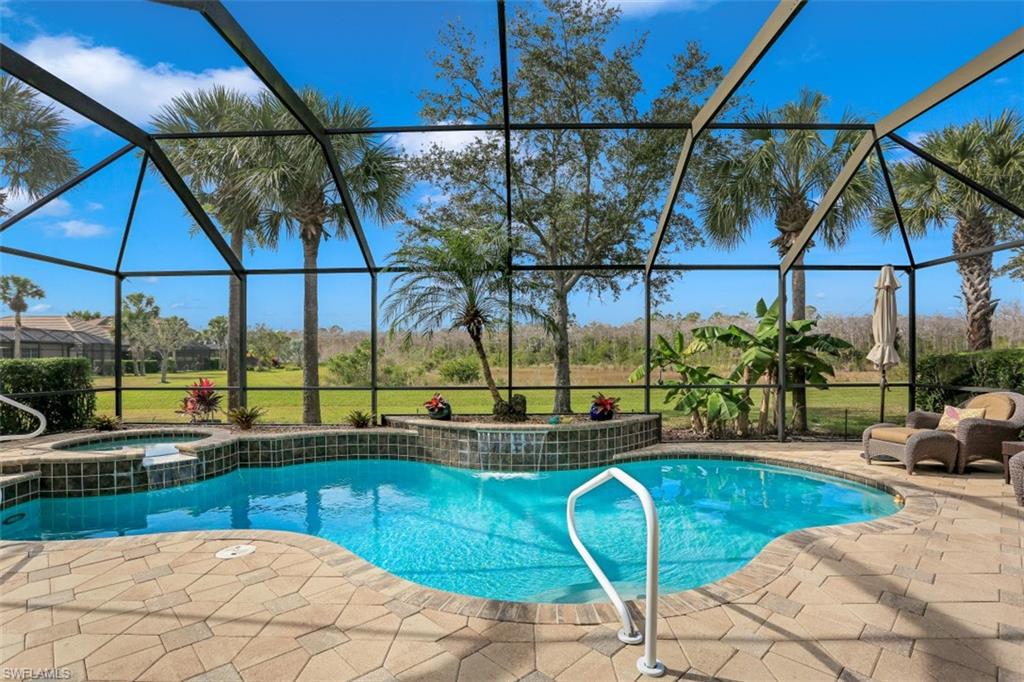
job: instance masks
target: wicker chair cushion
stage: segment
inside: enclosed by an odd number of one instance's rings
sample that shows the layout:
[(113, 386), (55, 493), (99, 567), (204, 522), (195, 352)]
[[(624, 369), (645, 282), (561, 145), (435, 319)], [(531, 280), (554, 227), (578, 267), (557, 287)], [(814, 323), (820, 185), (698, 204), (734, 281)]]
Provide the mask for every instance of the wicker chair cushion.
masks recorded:
[(962, 419), (978, 418), (984, 418), (987, 414), (986, 408), (982, 407), (977, 408), (973, 407), (958, 408), (953, 406), (945, 405), (943, 411), (941, 418), (937, 426), (938, 430), (954, 432)]
[(1006, 421), (1013, 415), (1015, 408), (1015, 403), (1007, 395), (998, 393), (989, 393), (980, 395), (970, 400), (965, 407), (972, 408), (985, 408), (985, 418), (995, 420)]
[(900, 444), (905, 444), (910, 437), (914, 434), (924, 430), (905, 427), (881, 427), (872, 429), (870, 437), (873, 439)]

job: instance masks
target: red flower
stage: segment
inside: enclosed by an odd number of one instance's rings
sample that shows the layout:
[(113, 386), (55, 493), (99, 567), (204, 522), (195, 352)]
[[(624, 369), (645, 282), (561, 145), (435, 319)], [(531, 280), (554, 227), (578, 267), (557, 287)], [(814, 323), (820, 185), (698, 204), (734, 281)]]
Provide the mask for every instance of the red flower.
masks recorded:
[(593, 397), (592, 405), (597, 413), (602, 414), (615, 413), (618, 409), (619, 398), (616, 397), (606, 396), (602, 393), (599, 393)]

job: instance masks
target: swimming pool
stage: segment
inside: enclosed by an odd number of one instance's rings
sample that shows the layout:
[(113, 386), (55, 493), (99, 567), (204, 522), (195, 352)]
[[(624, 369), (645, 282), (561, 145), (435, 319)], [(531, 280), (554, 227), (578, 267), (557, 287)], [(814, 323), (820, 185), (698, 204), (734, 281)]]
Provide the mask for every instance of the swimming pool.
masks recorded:
[[(331, 540), (398, 576), (437, 589), (496, 599), (574, 603), (601, 600), (605, 597), (570, 543), (564, 518), (567, 494), (601, 469), (518, 474), (473, 471), (399, 460), (341, 460), (274, 468), (249, 468), (178, 488), (114, 496), (38, 499), (5, 510), (4, 519), (21, 512), (25, 517), (0, 527), (2, 539), (65, 539), (186, 530), (223, 529), (275, 529), (310, 534)], [(728, 460), (675, 459), (630, 463), (620, 466), (653, 492), (661, 523), (661, 588), (663, 593), (691, 588), (721, 578), (748, 563), (773, 537), (804, 527), (862, 521), (893, 513), (899, 508), (889, 493), (835, 478), (783, 467)], [(645, 526), (639, 500), (622, 486), (611, 482), (584, 496), (577, 505), (578, 533), (625, 598), (635, 597), (643, 591)]]

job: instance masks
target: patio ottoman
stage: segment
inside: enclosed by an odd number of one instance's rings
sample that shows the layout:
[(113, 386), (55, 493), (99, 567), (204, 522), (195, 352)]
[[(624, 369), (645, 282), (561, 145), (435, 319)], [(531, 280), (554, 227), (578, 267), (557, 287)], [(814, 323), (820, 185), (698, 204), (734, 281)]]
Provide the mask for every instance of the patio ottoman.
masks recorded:
[(1009, 461), (1008, 467), (1011, 481), (1017, 501), (1019, 506), (1024, 506), (1024, 451), (1013, 456)]
[(934, 460), (944, 464), (948, 473), (952, 473), (957, 465), (959, 445), (954, 433), (932, 429), (906, 427), (883, 423), (874, 425), (865, 430), (862, 437), (864, 457), (869, 465), (875, 457), (884, 456), (892, 457), (904, 464), (908, 473), (913, 475), (916, 464), (924, 460)]

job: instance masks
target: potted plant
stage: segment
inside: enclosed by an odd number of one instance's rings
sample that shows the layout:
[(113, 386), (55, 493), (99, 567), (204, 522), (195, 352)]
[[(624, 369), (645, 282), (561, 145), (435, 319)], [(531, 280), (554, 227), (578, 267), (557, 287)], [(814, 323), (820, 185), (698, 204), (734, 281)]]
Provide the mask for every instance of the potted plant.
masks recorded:
[(452, 410), (450, 405), (443, 397), (440, 393), (435, 393), (432, 398), (424, 403), (424, 407), (426, 408), (431, 419), (449, 421), (452, 416)]
[(214, 419), (214, 415), (220, 411), (220, 406), (223, 396), (215, 390), (213, 381), (201, 377), (198, 382), (194, 383), (187, 392), (177, 413), (187, 416), (192, 424), (211, 423), (217, 423), (220, 421)]
[(594, 421), (604, 421), (612, 419), (618, 410), (618, 406), (619, 398), (616, 397), (606, 396), (602, 393), (598, 393), (593, 398), (590, 410), (590, 418)]

